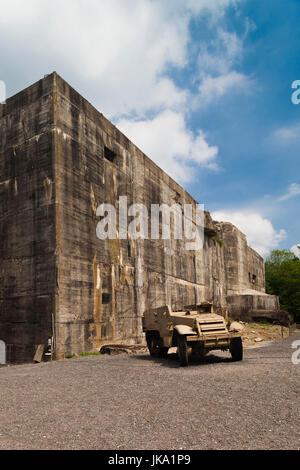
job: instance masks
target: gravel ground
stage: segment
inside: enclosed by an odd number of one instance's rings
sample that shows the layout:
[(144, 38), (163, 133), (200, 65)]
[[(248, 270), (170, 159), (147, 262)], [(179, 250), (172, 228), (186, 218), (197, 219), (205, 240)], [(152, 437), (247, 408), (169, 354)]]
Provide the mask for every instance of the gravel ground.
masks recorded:
[(228, 352), (211, 354), (201, 361), (194, 361), (189, 368), (180, 368), (173, 353), (165, 360), (154, 360), (147, 355), (123, 356), (92, 356), (35, 365), (12, 366), (0, 368), (0, 449), (154, 449), (183, 450), (202, 449), (299, 449), (299, 381), (300, 365), (293, 365), (291, 361), (291, 341), (300, 340), (300, 332), (293, 337), (255, 349), (246, 350), (244, 362), (230, 363)]

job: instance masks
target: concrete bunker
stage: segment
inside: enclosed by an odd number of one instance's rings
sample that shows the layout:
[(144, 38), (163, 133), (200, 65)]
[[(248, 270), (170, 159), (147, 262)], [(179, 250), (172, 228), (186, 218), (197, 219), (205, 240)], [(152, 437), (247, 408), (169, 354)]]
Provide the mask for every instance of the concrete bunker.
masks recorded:
[(53, 356), (59, 359), (73, 354), (98, 351), (107, 344), (144, 344), (142, 317), (145, 310), (169, 304), (173, 310), (210, 300), (218, 313), (225, 315), (242, 308), (245, 315), (249, 309), (279, 310), (277, 298), (265, 294), (264, 260), (247, 245), (246, 237), (232, 224), (214, 222), (208, 211), (204, 214), (204, 246), (201, 252), (186, 250), (184, 244), (173, 236), (171, 240), (138, 240), (117, 238), (113, 240), (99, 240), (96, 235), (97, 208), (102, 202), (117, 206), (120, 196), (127, 196), (129, 205), (143, 203), (148, 209), (153, 204), (180, 205), (189, 204), (196, 208), (197, 202), (186, 191), (162, 170), (86, 100), (54, 72), (0, 105), (0, 330), (2, 340), (8, 345), (7, 362), (32, 361), (38, 344), (47, 347), (48, 338), (53, 338)]

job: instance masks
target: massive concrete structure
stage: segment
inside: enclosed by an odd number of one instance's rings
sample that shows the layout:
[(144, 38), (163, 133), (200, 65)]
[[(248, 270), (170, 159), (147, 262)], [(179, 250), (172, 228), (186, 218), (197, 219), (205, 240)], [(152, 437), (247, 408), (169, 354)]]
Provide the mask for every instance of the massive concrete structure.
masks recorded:
[(196, 201), (146, 156), (100, 113), (54, 72), (0, 105), (0, 337), (6, 344), (8, 360), (12, 362), (32, 360), (37, 344), (45, 344), (52, 337), (55, 357), (60, 358), (70, 354), (97, 350), (106, 343), (139, 343), (143, 341), (141, 317), (146, 308), (170, 304), (173, 308), (210, 299), (220, 312), (236, 313), (254, 308), (278, 308), (277, 298), (265, 295), (264, 260), (247, 245), (245, 236), (231, 224), (213, 222), (208, 212), (205, 213), (205, 234), (204, 249), (199, 251), (186, 251), (183, 240), (144, 240), (120, 239), (100, 241), (96, 234), (97, 219), (96, 210), (98, 205), (105, 202), (117, 205), (119, 196), (128, 195), (128, 204), (143, 203), (147, 208), (152, 204), (191, 204), (196, 208)]

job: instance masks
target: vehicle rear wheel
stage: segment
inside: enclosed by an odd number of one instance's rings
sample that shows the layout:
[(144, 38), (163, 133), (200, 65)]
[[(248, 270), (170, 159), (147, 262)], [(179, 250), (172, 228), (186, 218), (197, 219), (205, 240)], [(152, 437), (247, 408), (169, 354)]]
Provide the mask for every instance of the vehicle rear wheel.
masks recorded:
[(161, 347), (161, 339), (158, 333), (152, 332), (147, 332), (146, 335), (146, 340), (148, 349), (151, 356), (154, 357), (164, 358), (167, 357), (168, 352), (169, 348), (163, 347)]
[(158, 355), (159, 358), (166, 358), (168, 354), (169, 348), (163, 347), (162, 346), (159, 350)]
[(236, 362), (237, 361), (242, 361), (243, 357), (243, 348), (242, 341), (241, 337), (236, 337), (238, 338), (234, 338), (231, 340), (230, 349), (231, 354), (232, 358), (232, 361)]
[(182, 335), (178, 335), (178, 340), (177, 338), (178, 346), (178, 353), (181, 367), (187, 367), (188, 365), (188, 351), (186, 337)]

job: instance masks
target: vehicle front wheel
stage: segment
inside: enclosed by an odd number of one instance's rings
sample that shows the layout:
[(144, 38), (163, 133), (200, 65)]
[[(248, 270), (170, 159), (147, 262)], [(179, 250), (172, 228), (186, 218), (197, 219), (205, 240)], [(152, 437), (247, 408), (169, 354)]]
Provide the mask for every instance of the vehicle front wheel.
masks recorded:
[(188, 365), (188, 353), (186, 337), (181, 335), (178, 335), (178, 340), (177, 338), (178, 344), (178, 352), (180, 364), (183, 367), (187, 367)]
[(243, 348), (242, 341), (241, 337), (236, 337), (238, 338), (234, 338), (231, 340), (230, 349), (231, 354), (232, 358), (232, 361), (236, 362), (237, 361), (242, 361), (243, 359)]

